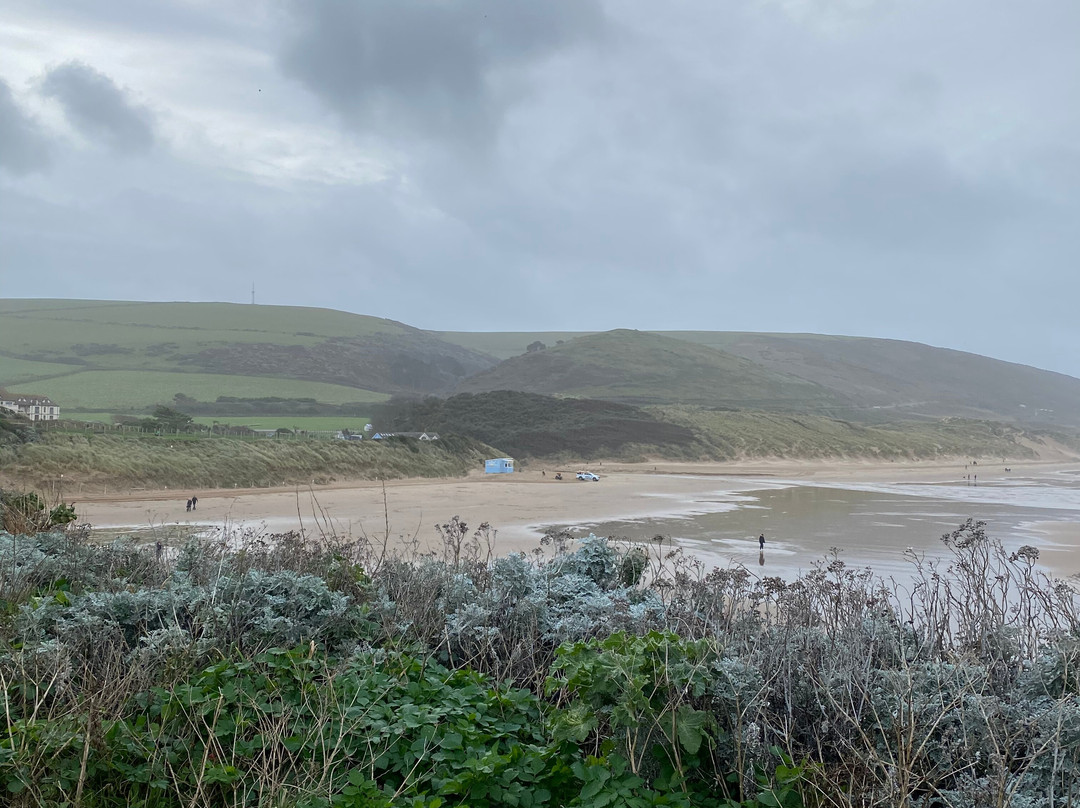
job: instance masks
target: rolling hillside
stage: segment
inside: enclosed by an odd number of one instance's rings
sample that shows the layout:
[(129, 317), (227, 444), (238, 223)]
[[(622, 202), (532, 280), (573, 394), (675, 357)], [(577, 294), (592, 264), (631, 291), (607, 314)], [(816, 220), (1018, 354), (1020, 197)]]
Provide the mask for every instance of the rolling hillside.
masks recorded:
[(674, 332), (670, 335), (732, 353), (778, 373), (788, 373), (822, 385), (848, 398), (857, 408), (893, 410), (897, 415), (909, 414), (1007, 419), (1030, 423), (1058, 423), (1080, 426), (1080, 380), (1070, 376), (954, 350), (897, 340), (797, 334), (756, 334), (729, 332)]
[(66, 408), (107, 412), (137, 412), (159, 403), (171, 403), (176, 394), (211, 403), (221, 396), (243, 399), (278, 398), (313, 399), (326, 405), (383, 401), (389, 394), (426, 394), (446, 392), (465, 376), (493, 365), (496, 360), (398, 322), (324, 309), (208, 303), (155, 303), (47, 300), (0, 300), (0, 385), (14, 392), (33, 392), (52, 396)]
[(811, 410), (816, 411), (846, 404), (846, 399), (825, 387), (790, 374), (774, 371), (731, 353), (647, 332), (620, 330), (580, 337), (565, 343), (505, 360), (493, 369), (468, 378), (459, 385), (459, 392), (484, 392), (506, 390), (596, 398), (640, 404), (685, 403), (734, 408)]
[(815, 335), (693, 331), (677, 332), (614, 331), (603, 333), (541, 332), (466, 333), (425, 331), (395, 321), (325, 309), (209, 303), (155, 303), (53, 300), (0, 300), (0, 385), (14, 392), (48, 394), (67, 411), (138, 414), (157, 404), (183, 402), (198, 414), (216, 417), (263, 415), (364, 416), (372, 405), (393, 396), (419, 397), (504, 389), (648, 405), (688, 404), (702, 407), (810, 414), (869, 423), (948, 417), (1000, 420), (1035, 426), (1080, 426), (1080, 379), (976, 355), (897, 340)]
[[(623, 394), (631, 386), (624, 379), (621, 390), (605, 394), (595, 392), (614, 371), (624, 375), (634, 370), (633, 358), (614, 354), (610, 363), (590, 347), (577, 351), (597, 334), (494, 332), (482, 334), (439, 333), (442, 338), (501, 357), (516, 351), (516, 356), (492, 371), (465, 381), (458, 389), (472, 391), (504, 388), (602, 397), (617, 400), (693, 402), (771, 410), (818, 413), (846, 419), (881, 422), (910, 418), (959, 417), (1002, 420), (1033, 425), (1080, 426), (1080, 380), (1066, 375), (968, 353), (899, 340), (803, 334), (761, 334), (742, 332), (673, 331), (645, 332), (712, 349), (751, 363), (758, 370), (828, 391), (823, 398), (776, 397), (770, 402), (755, 401), (750, 387), (734, 379), (727, 386), (738, 392), (703, 403), (698, 393), (711, 383), (703, 379), (697, 391), (677, 385), (667, 390), (656, 382), (669, 383), (676, 370), (658, 377), (643, 367), (636, 396)], [(727, 369), (704, 362), (694, 372), (728, 372), (736, 366), (728, 360)], [(521, 355), (534, 339), (553, 347)], [(593, 369), (601, 384), (589, 385), (586, 370)], [(713, 390), (726, 386), (723, 378), (711, 380)], [(571, 364), (579, 367), (566, 384)]]

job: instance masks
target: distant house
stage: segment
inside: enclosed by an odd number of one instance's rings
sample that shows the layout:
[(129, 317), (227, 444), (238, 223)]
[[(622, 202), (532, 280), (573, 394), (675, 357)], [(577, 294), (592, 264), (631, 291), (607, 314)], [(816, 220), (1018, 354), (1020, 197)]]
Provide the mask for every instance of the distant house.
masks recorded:
[(7, 409), (35, 421), (59, 420), (60, 415), (60, 408), (49, 397), (31, 394), (15, 394), (0, 389), (0, 407)]
[(514, 460), (511, 458), (497, 458), (485, 460), (485, 474), (514, 473)]
[(381, 440), (393, 437), (410, 438), (425, 441), (434, 441), (439, 439), (438, 433), (432, 432), (381, 432), (375, 434), (370, 438), (373, 440)]

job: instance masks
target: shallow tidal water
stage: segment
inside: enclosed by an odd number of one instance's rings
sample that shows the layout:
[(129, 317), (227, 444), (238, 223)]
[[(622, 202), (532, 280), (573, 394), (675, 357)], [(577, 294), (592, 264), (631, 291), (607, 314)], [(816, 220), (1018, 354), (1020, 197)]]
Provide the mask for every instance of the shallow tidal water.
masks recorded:
[[(731, 480), (744, 489), (734, 493), (719, 486), (715, 494), (695, 500), (693, 514), (573, 525), (572, 532), (579, 536), (592, 533), (654, 544), (654, 537), (663, 536), (710, 566), (744, 565), (764, 574), (792, 578), (837, 547), (841, 559), (853, 566), (870, 566), (879, 576), (904, 578), (912, 567), (903, 554), (910, 548), (929, 557), (945, 557), (947, 551), (940, 539), (970, 518), (987, 522), (986, 532), (1010, 549), (1032, 544), (1040, 549), (1044, 563), (1060, 574), (1072, 574), (1080, 569), (1080, 472), (1058, 472), (1017, 476), (976, 486), (964, 481), (953, 483), (829, 483), (777, 480), (762, 481), (758, 489), (745, 491), (745, 480)], [(765, 533), (765, 551), (759, 552), (758, 535)], [(1056, 522), (1060, 529), (1048, 533), (1041, 527)]]

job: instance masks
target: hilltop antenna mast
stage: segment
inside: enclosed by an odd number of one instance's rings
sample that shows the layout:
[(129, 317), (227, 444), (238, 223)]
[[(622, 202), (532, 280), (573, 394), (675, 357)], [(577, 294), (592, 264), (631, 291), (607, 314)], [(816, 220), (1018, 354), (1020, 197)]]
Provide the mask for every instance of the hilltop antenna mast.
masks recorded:
[(251, 304), (254, 305), (255, 303), (255, 285), (253, 281), (252, 285), (251, 294)]

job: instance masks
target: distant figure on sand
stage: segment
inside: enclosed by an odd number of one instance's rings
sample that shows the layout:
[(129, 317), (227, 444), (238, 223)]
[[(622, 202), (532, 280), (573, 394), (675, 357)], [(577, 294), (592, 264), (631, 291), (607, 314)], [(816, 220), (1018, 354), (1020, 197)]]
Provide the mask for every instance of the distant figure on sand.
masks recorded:
[(193, 495), (191, 499), (191, 506), (192, 510), (196, 510), (198, 500), (197, 496)]
[(186, 511), (190, 512), (192, 509), (192, 502), (189, 498), (186, 502)]
[(759, 537), (759, 549), (763, 551), (765, 543), (765, 538), (763, 532)]

